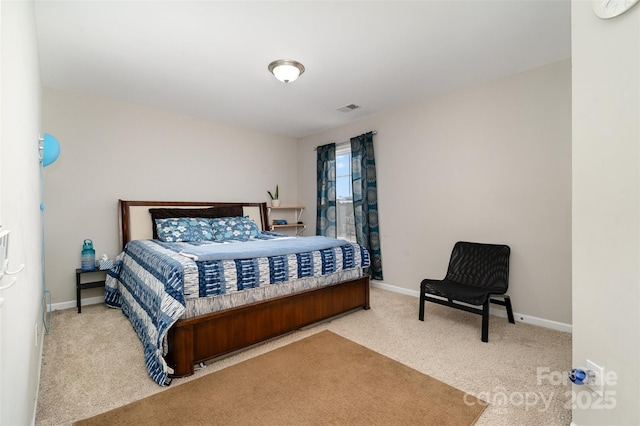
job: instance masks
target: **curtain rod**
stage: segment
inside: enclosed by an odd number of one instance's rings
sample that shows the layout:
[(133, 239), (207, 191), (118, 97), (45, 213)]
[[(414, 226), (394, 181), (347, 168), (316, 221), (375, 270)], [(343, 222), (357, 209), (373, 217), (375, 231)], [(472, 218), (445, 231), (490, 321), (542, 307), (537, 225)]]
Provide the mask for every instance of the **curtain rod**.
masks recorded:
[[(335, 144), (338, 145), (350, 142), (351, 141), (342, 141), (344, 142), (339, 142)], [(377, 135), (377, 131), (371, 131), (372, 135)], [(314, 151), (317, 151), (317, 147), (316, 148), (315, 146)]]

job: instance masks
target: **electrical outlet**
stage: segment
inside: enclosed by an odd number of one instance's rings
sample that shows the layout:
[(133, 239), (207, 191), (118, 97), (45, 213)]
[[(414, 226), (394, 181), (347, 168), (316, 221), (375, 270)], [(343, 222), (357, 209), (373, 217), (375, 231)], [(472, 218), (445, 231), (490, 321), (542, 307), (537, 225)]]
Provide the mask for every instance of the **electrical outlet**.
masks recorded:
[(586, 364), (586, 369), (593, 372), (594, 376), (587, 384), (597, 395), (602, 396), (604, 395), (604, 368), (599, 366), (593, 362), (587, 359)]

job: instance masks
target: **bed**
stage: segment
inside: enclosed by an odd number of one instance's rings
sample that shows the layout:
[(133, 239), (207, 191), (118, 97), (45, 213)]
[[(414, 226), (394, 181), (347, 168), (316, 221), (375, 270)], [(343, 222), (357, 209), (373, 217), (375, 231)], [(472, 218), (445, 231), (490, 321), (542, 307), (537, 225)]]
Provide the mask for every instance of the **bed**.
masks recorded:
[[(269, 232), (267, 203), (250, 203), (135, 201), (119, 200), (120, 238), (123, 250), (107, 277), (105, 300), (108, 306), (122, 309), (143, 343), (145, 359), (150, 377), (161, 385), (168, 385), (174, 377), (193, 375), (195, 365), (311, 324), (357, 309), (369, 309), (369, 280), (366, 270), (369, 264), (369, 256), (365, 249), (356, 244), (325, 241), (320, 237), (287, 237)], [(173, 242), (163, 223), (176, 224), (174, 214), (188, 219), (217, 216), (202, 221), (194, 229), (207, 233), (203, 224), (213, 225), (214, 230), (224, 229), (215, 225), (231, 216), (243, 221), (247, 217), (258, 229), (243, 223), (252, 237), (217, 241)], [(281, 251), (270, 256), (265, 254), (264, 246)], [(285, 253), (280, 244), (294, 246), (293, 253)], [(312, 249), (303, 252), (296, 244), (311, 244)]]

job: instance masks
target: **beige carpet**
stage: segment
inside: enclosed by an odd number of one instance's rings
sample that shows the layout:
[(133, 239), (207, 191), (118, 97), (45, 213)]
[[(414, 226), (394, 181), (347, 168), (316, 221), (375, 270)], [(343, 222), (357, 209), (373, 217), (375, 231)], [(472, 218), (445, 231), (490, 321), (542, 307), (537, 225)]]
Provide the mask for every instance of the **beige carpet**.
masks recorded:
[[(571, 367), (571, 335), (522, 323), (508, 324), (505, 318), (490, 317), (489, 343), (480, 342), (480, 316), (431, 304), (427, 305), (425, 322), (418, 321), (418, 298), (371, 288), (371, 311), (360, 310), (324, 323), (295, 332), (212, 363), (189, 378), (176, 379), (169, 388), (160, 387), (147, 377), (140, 343), (127, 320), (120, 312), (101, 305), (85, 306), (79, 316), (74, 308), (55, 312), (52, 332), (45, 337), (36, 421), (36, 425), (67, 425), (173, 388), (325, 330), (331, 331), (467, 393), (490, 403), (477, 421), (477, 426), (522, 425), (570, 425), (572, 412), (565, 405), (571, 402), (566, 393), (572, 391), (567, 381), (550, 383), (543, 372), (567, 372)], [(427, 418), (419, 424), (430, 424)], [(517, 313), (517, 300), (512, 300)]]
[(119, 425), (201, 425), (212, 424), (235, 425), (397, 425), (420, 424), (429, 418), (429, 423), (440, 425), (472, 425), (487, 404), (454, 388), (329, 331), (322, 332), (227, 368), (122, 407), (74, 424), (78, 426)]

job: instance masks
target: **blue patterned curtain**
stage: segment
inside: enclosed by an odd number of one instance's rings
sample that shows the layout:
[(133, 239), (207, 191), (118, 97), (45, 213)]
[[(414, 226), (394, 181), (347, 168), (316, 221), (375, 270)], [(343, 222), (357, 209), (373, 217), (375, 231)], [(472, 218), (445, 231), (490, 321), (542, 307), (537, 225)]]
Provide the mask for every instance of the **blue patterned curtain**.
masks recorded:
[(369, 251), (371, 258), (371, 279), (383, 280), (378, 216), (377, 193), (377, 185), (373, 141), (373, 133), (369, 132), (351, 139), (352, 170), (353, 202), (357, 242)]
[(335, 238), (337, 236), (336, 217), (336, 166), (335, 162), (336, 156), (336, 148), (335, 143), (329, 144), (317, 147), (317, 209), (316, 234)]

